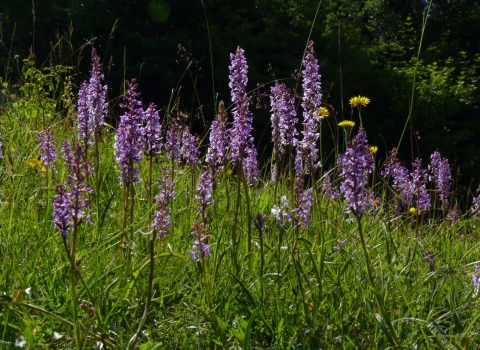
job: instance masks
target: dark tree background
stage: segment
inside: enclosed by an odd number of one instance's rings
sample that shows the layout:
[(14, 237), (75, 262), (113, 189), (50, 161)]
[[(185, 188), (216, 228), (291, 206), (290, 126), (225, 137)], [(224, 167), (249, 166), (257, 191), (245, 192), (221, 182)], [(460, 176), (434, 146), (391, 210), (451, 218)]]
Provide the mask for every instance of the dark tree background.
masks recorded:
[(215, 112), (215, 101), (223, 100), (230, 105), (228, 78), (229, 54), (236, 50), (237, 45), (245, 49), (249, 67), (249, 88), (261, 108), (254, 110), (256, 139), (261, 153), (269, 140), (269, 107), (263, 108), (268, 101), (264, 95), (273, 79), (283, 79), (301, 95), (301, 84), (295, 79), (313, 22), (312, 37), (321, 68), (324, 102), (331, 106), (331, 122), (351, 117), (349, 98), (360, 94), (369, 97), (372, 101), (362, 114), (371, 144), (380, 145), (380, 157), (397, 144), (409, 113), (414, 72), (417, 72), (411, 122), (399, 150), (407, 162), (418, 155), (425, 159), (437, 148), (462, 173), (460, 181), (468, 185), (473, 177), (479, 179), (480, 151), (480, 96), (478, 92), (480, 64), (480, 0), (433, 0), (429, 11), (419, 61), (417, 57), (422, 28), (430, 3), (425, 0), (322, 0), (316, 20), (317, 0), (202, 0), (84, 0), (0, 0), (1, 46), (0, 68), (3, 78), (14, 84), (20, 77), (22, 59), (34, 53), (38, 67), (59, 64), (74, 66), (77, 84), (88, 75), (91, 44), (95, 46), (103, 59), (105, 74), (112, 103), (123, 93), (123, 79), (138, 78), (144, 102), (154, 102), (165, 111), (175, 101), (192, 116), (199, 116), (208, 124)]

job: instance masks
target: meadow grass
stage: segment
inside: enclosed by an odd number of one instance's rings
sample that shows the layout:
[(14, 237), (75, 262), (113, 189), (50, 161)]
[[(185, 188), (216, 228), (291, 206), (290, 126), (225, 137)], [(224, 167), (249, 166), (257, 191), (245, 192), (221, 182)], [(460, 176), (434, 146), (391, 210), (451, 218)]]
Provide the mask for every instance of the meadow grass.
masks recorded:
[[(343, 181), (338, 166), (300, 175), (304, 188), (312, 188), (313, 202), (307, 226), (290, 217), (281, 223), (271, 211), (279, 208), (284, 195), (294, 207), (296, 183), (292, 172), (293, 152), (285, 154), (276, 181), (272, 183), (268, 164), (262, 170), (258, 182), (249, 185), (240, 164), (226, 161), (214, 181), (212, 203), (200, 214), (197, 188), (200, 176), (208, 167), (203, 156), (198, 165), (188, 165), (185, 160), (172, 160), (165, 149), (151, 157), (145, 155), (139, 166), (140, 181), (129, 184), (120, 181), (120, 169), (114, 154), (115, 130), (107, 125), (100, 128), (96, 137), (98, 153), (90, 146), (89, 161), (96, 166), (87, 181), (93, 192), (88, 194), (90, 222), (78, 223), (75, 255), (71, 262), (73, 234), (70, 230), (65, 246), (53, 221), (53, 206), (57, 185), (65, 182), (69, 173), (67, 162), (60, 157), (56, 166), (45, 167), (39, 159), (38, 133), (51, 124), (58, 150), (63, 141), (78, 142), (76, 113), (68, 112), (68, 96), (58, 97), (54, 91), (64, 89), (63, 81), (54, 75), (43, 80), (26, 76), (30, 86), (16, 91), (4, 83), (2, 93), (1, 130), (4, 156), (0, 163), (0, 325), (1, 348), (124, 348), (157, 349), (229, 348), (238, 349), (366, 349), (409, 348), (478, 349), (480, 320), (478, 289), (474, 286), (475, 266), (480, 263), (478, 218), (465, 211), (460, 221), (448, 221), (440, 208), (436, 187), (428, 185), (434, 208), (417, 213), (406, 207), (395, 213), (393, 207), (399, 195), (380, 174), (381, 164), (376, 164), (375, 174), (368, 177), (369, 186), (382, 201), (361, 215), (348, 214), (349, 204), (343, 197), (331, 200), (322, 187), (327, 176), (332, 175), (335, 187)], [(171, 214), (171, 224), (163, 238), (150, 234), (157, 204), (152, 198), (160, 193), (156, 179), (173, 179), (175, 195), (168, 204)], [(192, 259), (192, 228), (196, 221), (205, 225), (211, 254)], [(174, 109), (165, 111), (162, 124), (163, 135), (175, 116)], [(324, 117), (322, 122), (339, 131), (346, 141), (354, 137)], [(344, 146), (322, 144), (323, 152), (345, 153)], [(362, 110), (363, 118), (369, 118), (367, 107)], [(450, 203), (455, 203), (455, 194), (450, 192)]]

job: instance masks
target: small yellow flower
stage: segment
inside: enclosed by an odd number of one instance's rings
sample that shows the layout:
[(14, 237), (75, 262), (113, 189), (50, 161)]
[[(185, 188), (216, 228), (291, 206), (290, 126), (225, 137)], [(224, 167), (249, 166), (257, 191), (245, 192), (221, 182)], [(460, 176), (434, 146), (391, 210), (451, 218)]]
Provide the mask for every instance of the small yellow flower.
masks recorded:
[(376, 146), (370, 146), (369, 148), (372, 154), (376, 154), (377, 150), (378, 152), (378, 147)]
[(345, 120), (341, 122), (337, 125), (342, 127), (345, 128), (351, 128), (355, 126), (355, 122), (346, 120)]
[(370, 101), (367, 97), (359, 96), (355, 96), (357, 97), (352, 97), (349, 101), (350, 104), (354, 107), (360, 107), (365, 106), (370, 103)]
[(321, 118), (325, 118), (329, 116), (329, 112), (327, 108), (323, 107), (320, 107), (319, 110), (319, 114)]
[(43, 178), (45, 175), (47, 171), (47, 169), (45, 165), (42, 165), (40, 172), (40, 178)]
[(413, 214), (419, 215), (421, 214), (420, 211), (418, 211), (415, 207), (411, 207), (409, 210), (410, 213)]
[(33, 159), (29, 159), (25, 161), (25, 165), (30, 168), (35, 169), (41, 167), (43, 164), (44, 163), (40, 160)]

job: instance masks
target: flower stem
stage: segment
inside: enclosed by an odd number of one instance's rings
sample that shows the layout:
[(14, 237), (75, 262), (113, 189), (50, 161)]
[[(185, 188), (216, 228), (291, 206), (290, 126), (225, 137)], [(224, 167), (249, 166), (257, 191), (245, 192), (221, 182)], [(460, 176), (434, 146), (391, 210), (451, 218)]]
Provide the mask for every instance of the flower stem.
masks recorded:
[(146, 301), (144, 311), (136, 332), (135, 333), (130, 340), (127, 346), (127, 349), (133, 349), (144, 326), (147, 318), (150, 307), (153, 291), (154, 267), (154, 263), (155, 261), (154, 256), (154, 252), (155, 240), (157, 233), (153, 232), (150, 240), (149, 241), (149, 245), (150, 263), (148, 283)]
[[(237, 178), (237, 196), (235, 209), (234, 220), (234, 225), (232, 233), (232, 245), (233, 243), (232, 250), (232, 262), (234, 266), (236, 275), (240, 270), (238, 265), (237, 252), (238, 245), (237, 238), (238, 218), (240, 206), (241, 204), (241, 195), (240, 180), (241, 179)], [(238, 163), (236, 167), (240, 166)]]
[(95, 185), (96, 208), (97, 215), (96, 222), (96, 240), (98, 241), (100, 238), (100, 223), (101, 225), (100, 218), (100, 166), (99, 157), (100, 159), (98, 140), (98, 133), (96, 130), (95, 135), (94, 145), (95, 155), (95, 165), (94, 174), (95, 180), (94, 187)]
[(251, 206), (249, 189), (245, 176), (245, 174), (242, 166), (242, 180), (244, 188), (245, 194), (246, 205), (247, 217), (247, 253), (250, 254), (252, 249), (252, 225)]
[(78, 311), (76, 288), (76, 248), (78, 229), (77, 220), (75, 217), (73, 227), (72, 248), (70, 254), (70, 275), (71, 289), (72, 305), (73, 319), (75, 340), (77, 349), (83, 349), (83, 343), (81, 337), (80, 326), (78, 322)]
[(361, 216), (356, 216), (359, 233), (362, 246), (364, 252), (367, 270), (368, 278), (370, 283), (382, 317), (386, 324), (395, 344), (398, 344), (398, 338), (391, 322), (388, 314), (385, 307), (383, 297), (379, 291), (377, 290), (373, 276), (370, 257), (367, 248), (364, 238), (361, 221)]
[(294, 266), (297, 278), (298, 283), (298, 287), (301, 295), (301, 302), (303, 307), (306, 320), (307, 324), (310, 324), (309, 310), (305, 301), (305, 293), (303, 287), (301, 275), (301, 269), (298, 260), (296, 256), (296, 250), (298, 242), (299, 236), (299, 226), (297, 223), (297, 227), (295, 229), (295, 233), (294, 242), (293, 244), (291, 256), (292, 262)]

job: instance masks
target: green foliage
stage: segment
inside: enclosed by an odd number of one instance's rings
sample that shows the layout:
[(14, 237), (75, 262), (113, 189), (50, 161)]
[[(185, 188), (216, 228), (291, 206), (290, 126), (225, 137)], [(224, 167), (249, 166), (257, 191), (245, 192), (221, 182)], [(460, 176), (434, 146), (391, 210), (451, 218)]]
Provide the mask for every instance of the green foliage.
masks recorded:
[[(479, 102), (478, 95), (478, 76), (480, 72), (478, 64), (478, 54), (471, 59), (467, 59), (466, 52), (461, 51), (456, 59), (449, 58), (443, 62), (434, 62), (430, 64), (420, 61), (418, 65), (413, 59), (408, 65), (398, 70), (412, 77), (416, 74), (416, 82), (415, 86), (416, 100), (413, 116), (414, 122), (419, 130), (419, 135), (422, 139), (421, 144), (428, 149), (438, 148), (451, 159), (466, 159), (463, 165), (467, 168), (468, 175), (472, 176), (471, 170), (480, 158), (473, 150), (479, 145), (476, 135), (480, 132), (480, 124), (474, 113)], [(439, 136), (448, 147), (438, 145)], [(429, 116), (426, 119), (420, 116)]]

